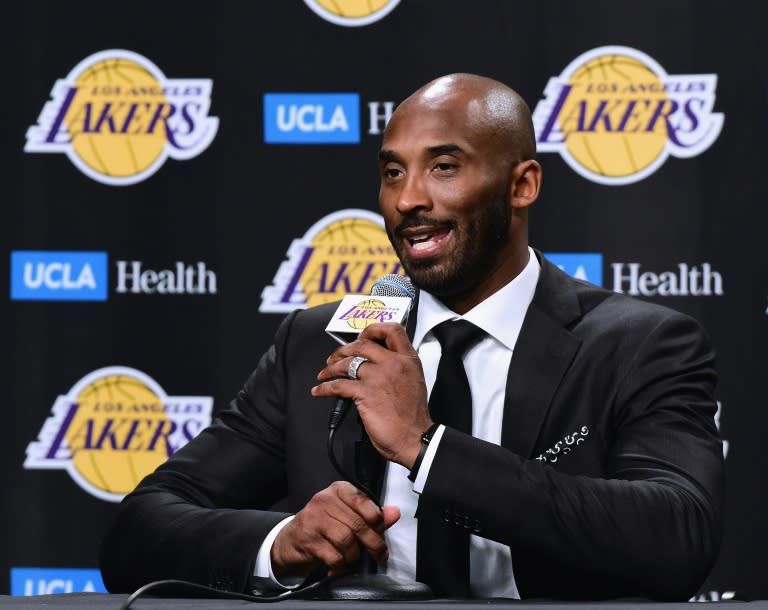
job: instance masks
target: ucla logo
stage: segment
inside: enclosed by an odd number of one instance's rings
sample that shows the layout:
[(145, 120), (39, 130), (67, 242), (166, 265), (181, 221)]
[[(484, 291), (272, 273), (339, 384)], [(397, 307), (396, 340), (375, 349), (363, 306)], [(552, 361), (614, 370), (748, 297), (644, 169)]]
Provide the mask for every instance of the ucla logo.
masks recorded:
[(366, 25), (382, 19), (388, 14), (399, 4), (400, 0), (304, 0), (311, 10), (324, 19), (334, 24), (353, 27)]
[(41, 568), (13, 567), (10, 572), (11, 578), (11, 596), (20, 596), (47, 595), (66, 593), (91, 592), (107, 593), (99, 569), (73, 568)]
[(103, 301), (107, 300), (107, 270), (108, 258), (106, 252), (17, 251), (12, 251), (11, 256), (11, 300), (70, 300)]
[(574, 278), (586, 281), (597, 286), (603, 286), (603, 256), (599, 253), (545, 253), (544, 256), (563, 271)]
[(92, 495), (103, 500), (118, 502), (143, 479), (211, 422), (212, 398), (200, 396), (168, 396), (153, 379), (136, 369), (114, 366), (96, 370), (79, 380), (66, 395), (59, 396), (54, 404), (51, 417), (46, 420), (35, 442), (28, 444), (24, 465), (26, 469), (64, 469), (80, 487)]
[(359, 96), (353, 93), (324, 93), (308, 94), (268, 93), (264, 96), (264, 137), (266, 143), (275, 144), (358, 143), (360, 139)]
[(178, 160), (189, 160), (204, 151), (215, 137), (218, 127), (218, 118), (208, 116), (213, 81), (206, 79), (168, 79), (149, 59), (130, 51), (115, 49), (93, 54), (76, 65), (64, 79), (57, 80), (51, 91), (51, 100), (45, 104), (36, 124), (28, 128), (24, 152), (39, 153), (64, 153), (77, 168), (92, 179), (108, 185), (129, 185), (145, 180), (159, 169), (169, 157)]
[(288, 251), (288, 259), (279, 267), (272, 284), (263, 290), (259, 311), (283, 313), (339, 300), (347, 294), (369, 294), (373, 284), (382, 275), (400, 272), (401, 266), (395, 252), (388, 239), (381, 216), (365, 210), (355, 209), (345, 209), (328, 215), (316, 222), (301, 238), (293, 240)]
[(655, 172), (670, 157), (691, 158), (705, 151), (719, 137), (724, 115), (713, 112), (717, 79), (715, 74), (668, 75), (658, 63), (646, 54), (628, 47), (607, 46), (591, 50), (574, 59), (559, 76), (550, 78), (544, 92), (545, 96), (535, 107), (533, 118), (539, 152), (558, 152), (573, 170), (593, 182), (609, 185), (623, 185), (640, 181)]

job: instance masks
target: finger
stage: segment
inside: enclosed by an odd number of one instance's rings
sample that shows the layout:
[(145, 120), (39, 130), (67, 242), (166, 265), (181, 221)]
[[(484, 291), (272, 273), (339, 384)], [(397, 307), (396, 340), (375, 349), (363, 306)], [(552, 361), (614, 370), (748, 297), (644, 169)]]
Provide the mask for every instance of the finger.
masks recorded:
[(337, 397), (355, 400), (360, 390), (359, 380), (352, 380), (344, 378), (333, 378), (333, 376), (326, 376), (325, 376), (322, 370), (318, 377), (319, 383), (311, 388), (311, 395), (315, 397)]
[(369, 341), (374, 343), (374, 345), (384, 345), (388, 350), (403, 353), (407, 353), (413, 351), (413, 347), (404, 327), (400, 324), (389, 322), (391, 323), (375, 323), (368, 326), (362, 331), (358, 337), (358, 341)]
[(381, 508), (384, 521), (384, 529), (386, 530), (399, 520), (401, 516), (401, 512), (398, 506), (386, 505)]
[[(294, 519), (289, 526), (299, 521), (297, 536), (293, 539), (295, 552), (306, 554), (307, 558), (318, 560), (325, 564), (331, 573), (338, 573), (359, 559), (360, 551), (357, 535), (362, 531), (369, 528), (365, 518), (353, 509), (350, 504), (339, 496), (339, 484), (334, 485), (316, 494), (301, 514), (301, 518)], [(348, 487), (353, 487), (350, 483), (345, 483)], [(383, 515), (379, 518), (383, 524)]]
[(348, 566), (354, 564), (360, 557), (360, 548), (357, 538), (347, 525), (331, 516), (329, 520), (328, 527), (324, 534), (324, 543), (319, 549), (322, 554), (321, 559), (329, 569), (329, 576), (342, 572)]
[(389, 557), (388, 547), (383, 536), (371, 530), (369, 528), (356, 537), (359, 542), (377, 563), (385, 562)]
[[(337, 520), (336, 526), (328, 528), (328, 539), (338, 552), (344, 556), (344, 562), (351, 563), (358, 560), (360, 552), (360, 544), (364, 547), (377, 562), (385, 561), (388, 557), (388, 549), (385, 541), (381, 533), (369, 525), (364, 519), (357, 515), (351, 517), (347, 515), (343, 516), (337, 514), (330, 517)], [(384, 530), (382, 518), (381, 527), (376, 529)]]
[(336, 481), (331, 486), (342, 502), (361, 517), (369, 527), (383, 532), (384, 516), (380, 507), (357, 487), (348, 481)]
[[(348, 504), (349, 499), (363, 494), (356, 490), (337, 506), (333, 506), (326, 514), (327, 519), (321, 531), (323, 536), (344, 560), (328, 566), (336, 570), (359, 560), (361, 543), (378, 562), (386, 559), (388, 555), (387, 546), (380, 532), (384, 532), (384, 516), (380, 509), (366, 497), (364, 501), (353, 500)], [(337, 490), (344, 494), (345, 490)]]
[(379, 562), (384, 561), (388, 558), (388, 549), (382, 534), (393, 523), (399, 518), (400, 514), (398, 507), (387, 507), (387, 514), (369, 498), (348, 482), (336, 482), (335, 489), (343, 501), (354, 512), (348, 524), (357, 540), (364, 546), (375, 560)]
[(325, 538), (319, 531), (306, 527), (301, 512), (296, 518), (282, 529), (275, 540), (270, 553), (273, 571), (278, 578), (285, 576), (305, 576), (322, 564), (337, 563), (343, 559), (341, 555)]
[(327, 363), (334, 363), (346, 358), (357, 355), (365, 357), (371, 360), (375, 360), (388, 350), (381, 344), (365, 338), (358, 337), (357, 339), (339, 347), (327, 358)]
[[(342, 359), (330, 363), (318, 373), (317, 378), (320, 382), (336, 378), (347, 378), (356, 380), (359, 379), (362, 369), (373, 363), (373, 360), (358, 355), (348, 356)], [(365, 359), (357, 365), (354, 377), (350, 376), (350, 368), (355, 358), (363, 357)]]

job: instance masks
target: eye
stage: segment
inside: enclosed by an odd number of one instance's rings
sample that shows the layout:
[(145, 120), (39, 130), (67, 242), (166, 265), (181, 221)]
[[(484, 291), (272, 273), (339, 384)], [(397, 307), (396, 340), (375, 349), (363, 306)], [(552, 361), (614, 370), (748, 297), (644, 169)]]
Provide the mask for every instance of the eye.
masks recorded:
[(386, 166), (383, 170), (382, 174), (384, 178), (391, 179), (395, 179), (403, 175), (402, 171), (399, 167), (393, 166)]
[(451, 175), (455, 174), (458, 170), (459, 166), (455, 161), (451, 160), (444, 160), (435, 162), (433, 167), (433, 171), (441, 175)]

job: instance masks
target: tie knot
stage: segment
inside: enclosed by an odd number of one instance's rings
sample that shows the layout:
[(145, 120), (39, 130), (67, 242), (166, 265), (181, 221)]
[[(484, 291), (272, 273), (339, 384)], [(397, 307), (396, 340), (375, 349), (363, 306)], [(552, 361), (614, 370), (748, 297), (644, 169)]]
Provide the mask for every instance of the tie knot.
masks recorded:
[(483, 330), (470, 322), (465, 320), (450, 320), (442, 323), (435, 327), (432, 331), (440, 343), (443, 353), (450, 353), (460, 358), (474, 343), (480, 340), (485, 333)]

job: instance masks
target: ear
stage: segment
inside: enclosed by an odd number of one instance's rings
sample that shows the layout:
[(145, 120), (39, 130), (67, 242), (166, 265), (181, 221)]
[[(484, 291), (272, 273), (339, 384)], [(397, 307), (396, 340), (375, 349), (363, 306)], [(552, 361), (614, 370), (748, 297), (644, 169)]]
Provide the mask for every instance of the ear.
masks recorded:
[(535, 202), (539, 195), (542, 177), (542, 169), (539, 163), (535, 160), (526, 160), (519, 163), (513, 168), (511, 200), (513, 208), (526, 208)]

